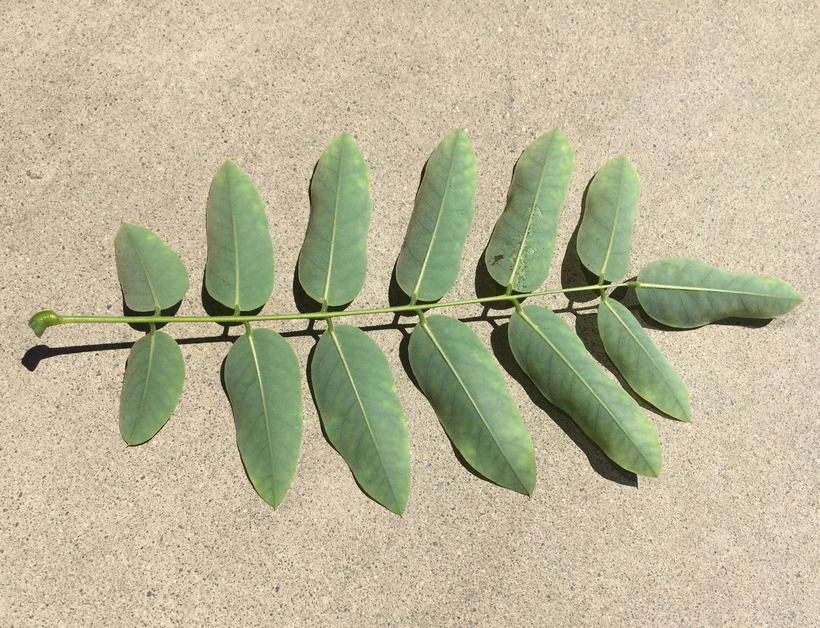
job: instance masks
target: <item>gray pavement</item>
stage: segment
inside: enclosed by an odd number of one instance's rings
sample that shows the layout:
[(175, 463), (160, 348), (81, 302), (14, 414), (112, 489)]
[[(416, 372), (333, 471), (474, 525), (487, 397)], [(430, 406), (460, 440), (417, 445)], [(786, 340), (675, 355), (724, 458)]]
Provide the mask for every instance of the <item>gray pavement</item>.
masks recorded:
[[(818, 306), (812, 283), (820, 253), (820, 116), (820, 13), (816, 2), (395, 3), (51, 2), (4, 2), (0, 8), (0, 305), (5, 333), (0, 354), (0, 626), (807, 626), (820, 624)], [(775, 275), (791, 282), (806, 300), (796, 311), (765, 326), (714, 325), (687, 332), (648, 331), (690, 387), (693, 421), (685, 425), (647, 411), (659, 432), (665, 462), (659, 479), (637, 479), (613, 468), (567, 417), (536, 395), (515, 370), (503, 372), (534, 440), (538, 470), (537, 488), (530, 499), (480, 480), (459, 464), (440, 425), (402, 363), (402, 329), (388, 326), (371, 334), (389, 357), (407, 419), (413, 468), (411, 500), (401, 519), (366, 498), (323, 435), (306, 381), (303, 447), (294, 482), (280, 509), (272, 510), (256, 495), (241, 467), (229, 405), (218, 376), (228, 347), (216, 326), (174, 325), (167, 329), (181, 341), (188, 374), (180, 406), (160, 435), (144, 447), (126, 448), (117, 428), (118, 395), (128, 348), (140, 335), (127, 326), (61, 326), (37, 340), (26, 326), (27, 317), (46, 307), (65, 314), (118, 314), (122, 310), (112, 242), (122, 220), (152, 228), (182, 256), (192, 283), (179, 314), (200, 314), (205, 250), (205, 202), (211, 176), (230, 157), (255, 180), (269, 213), (277, 259), (276, 291), (264, 312), (294, 312), (293, 273), (308, 217), (307, 183), (322, 149), (343, 130), (353, 134), (370, 167), (373, 208), (367, 283), (353, 307), (383, 307), (424, 161), (446, 132), (461, 126), (472, 140), (478, 159), (477, 207), (453, 299), (473, 297), (477, 262), (502, 209), (514, 161), (530, 140), (557, 125), (572, 141), (577, 157), (547, 287), (560, 287), (576, 266), (564, 253), (579, 219), (581, 193), (598, 167), (619, 153), (630, 157), (643, 185), (629, 274), (661, 256), (693, 256), (725, 269)], [(296, 322), (271, 326), (286, 333), (304, 368), (315, 339)], [(597, 351), (589, 309), (562, 312)], [(499, 334), (487, 320), (469, 323), (489, 346)], [(481, 315), (477, 306), (457, 311), (464, 318)], [(360, 324), (387, 325), (391, 319), (373, 317)], [(546, 304), (564, 309), (568, 301), (556, 297)]]

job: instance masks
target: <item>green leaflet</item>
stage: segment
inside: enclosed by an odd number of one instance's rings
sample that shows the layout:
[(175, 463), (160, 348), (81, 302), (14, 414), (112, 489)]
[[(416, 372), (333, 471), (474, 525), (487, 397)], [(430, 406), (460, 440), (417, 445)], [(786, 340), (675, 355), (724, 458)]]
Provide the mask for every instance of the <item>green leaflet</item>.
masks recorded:
[(245, 470), (256, 491), (266, 502), (275, 507), (281, 503), (293, 479), (300, 449), (302, 429), (302, 411), (300, 366), (291, 346), (276, 332), (264, 328), (255, 330), (237, 339), (226, 357), (224, 368), (224, 382), (234, 415), (237, 443)]
[(639, 286), (636, 290), (639, 302), (649, 316), (662, 324), (679, 328), (693, 328), (729, 317), (765, 319), (780, 316), (789, 312), (802, 303), (802, 299), (792, 286), (779, 278), (723, 271), (697, 260), (682, 258), (671, 258), (656, 261), (644, 267), (638, 275)]
[(180, 258), (170, 247), (151, 231), (138, 225), (123, 223), (115, 237), (115, 253), (118, 276), (127, 307), (138, 312), (157, 312), (171, 307), (180, 302), (189, 288), (188, 274)]
[(176, 407), (182, 392), (185, 374), (185, 365), (181, 350), (174, 339), (159, 330), (142, 337), (132, 346), (126, 366), (120, 403), (119, 429), (123, 439), (130, 445), (138, 445), (149, 440), (164, 426)]
[(556, 128), (532, 142), (523, 152), (515, 166), (505, 209), (495, 226), (485, 253), (485, 263), (490, 274), (498, 284), (519, 292), (535, 291), (547, 277), (554, 252), (559, 214), (567, 192), (574, 163), (574, 151), (566, 136)]
[(572, 417), (586, 435), (602, 449), (606, 455), (623, 468), (640, 475), (658, 477), (661, 466), (661, 451), (656, 431), (633, 398), (615, 382), (608, 378), (587, 352), (581, 340), (558, 315), (540, 306), (530, 304), (511, 317), (508, 332), (509, 342), (516, 361), (548, 400)]
[(410, 489), (410, 459), (408, 434), (394, 379), (387, 360), (379, 347), (366, 333), (355, 327), (337, 324), (324, 333), (316, 348), (311, 367), (311, 377), (315, 399), (327, 437), (347, 463), (360, 486), (369, 496), (396, 514), (404, 512)]
[(476, 187), (476, 160), (472, 145), (464, 132), (458, 128), (444, 138), (428, 159), (415, 201), (414, 209), (396, 266), (396, 278), (400, 287), (412, 300), (433, 301), (440, 299), (455, 283), (459, 270), (466, 236), (474, 214)]
[(207, 203), (207, 218), (206, 225), (208, 253), (205, 276), (206, 289), (212, 298), (234, 311), (250, 311), (262, 307), (270, 297), (273, 288), (274, 270), (274, 256), (268, 222), (262, 201), (253, 183), (241, 169), (230, 161), (226, 161), (219, 169), (213, 178)]
[(501, 486), (528, 495), (534, 490), (536, 475), (534, 452), (529, 433), (507, 390), (505, 380), (492, 356), (475, 333), (464, 323), (446, 316), (429, 316), (417, 325), (411, 335), (409, 346), (409, 359), (413, 373), (452, 442), (469, 465), (487, 479)]
[(318, 162), (310, 186), (311, 211), (306, 234), (299, 259), (298, 272), (299, 281), (307, 294), (317, 302), (332, 306), (346, 305), (356, 297), (364, 284), (367, 264), (367, 232), (369, 227), (371, 207), (369, 191), (369, 174), (363, 157), (355, 142), (347, 133), (342, 133), (326, 148)]
[(606, 281), (619, 281), (625, 277), (628, 268), (630, 243), (640, 192), (640, 182), (634, 166), (624, 157), (616, 157), (603, 166), (593, 178), (587, 191), (582, 221), (578, 231), (577, 244), (578, 255), (586, 268)]
[(666, 414), (683, 421), (691, 421), (691, 416), (688, 393), (685, 384), (674, 368), (659, 351), (640, 324), (626, 307), (614, 299), (603, 298), (598, 309), (598, 323), (600, 336), (607, 354), (633, 390), (644, 399)]

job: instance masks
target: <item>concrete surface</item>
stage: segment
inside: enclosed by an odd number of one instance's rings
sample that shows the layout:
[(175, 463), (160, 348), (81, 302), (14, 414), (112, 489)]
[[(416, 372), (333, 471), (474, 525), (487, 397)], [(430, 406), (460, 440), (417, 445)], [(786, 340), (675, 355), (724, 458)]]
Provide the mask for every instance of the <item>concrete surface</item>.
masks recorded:
[[(0, 473), (0, 626), (807, 626), (820, 624), (818, 480), (818, 308), (813, 283), (819, 258), (820, 12), (816, 2), (724, 3), (377, 3), (65, 2), (6, 1), (0, 10), (0, 185), (2, 343)], [(453, 299), (473, 296), (477, 261), (502, 208), (514, 160), (532, 139), (557, 125), (569, 136), (577, 157), (548, 287), (572, 278), (573, 258), (563, 256), (580, 214), (581, 193), (596, 169), (616, 154), (627, 154), (641, 174), (643, 189), (634, 236), (631, 273), (659, 257), (684, 254), (732, 270), (777, 275), (792, 283), (807, 300), (796, 312), (762, 327), (717, 325), (686, 332), (649, 331), (688, 383), (694, 415), (689, 426), (650, 413), (660, 433), (665, 465), (659, 480), (635, 479), (612, 468), (566, 417), (537, 396), (514, 369), (504, 373), (535, 442), (539, 476), (535, 494), (529, 499), (475, 478), (457, 460), (432, 410), (407, 376), (400, 357), (401, 329), (389, 326), (371, 333), (391, 360), (409, 426), (414, 487), (403, 519), (369, 501), (323, 436), (306, 383), (304, 441), (296, 477), (284, 504), (275, 512), (258, 498), (242, 470), (219, 370), (228, 348), (216, 326), (173, 325), (167, 329), (182, 341), (188, 373), (181, 404), (165, 429), (145, 447), (125, 448), (117, 429), (118, 394), (128, 347), (140, 334), (125, 326), (63, 326), (36, 340), (25, 323), (36, 310), (94, 314), (118, 313), (122, 307), (113, 258), (113, 237), (122, 220), (152, 228), (183, 257), (193, 284), (179, 314), (201, 313), (205, 201), (211, 176), (230, 157), (256, 181), (269, 212), (277, 258), (276, 291), (265, 312), (294, 311), (293, 271), (307, 220), (309, 176), (324, 146), (345, 129), (354, 135), (370, 166), (373, 204), (369, 278), (354, 307), (383, 306), (424, 160), (447, 131), (462, 126), (474, 143), (479, 165), (476, 215)], [(304, 366), (315, 339), (295, 323), (282, 325)], [(563, 313), (581, 331), (590, 329), (589, 309)], [(495, 338), (490, 322), (470, 323), (489, 345)]]

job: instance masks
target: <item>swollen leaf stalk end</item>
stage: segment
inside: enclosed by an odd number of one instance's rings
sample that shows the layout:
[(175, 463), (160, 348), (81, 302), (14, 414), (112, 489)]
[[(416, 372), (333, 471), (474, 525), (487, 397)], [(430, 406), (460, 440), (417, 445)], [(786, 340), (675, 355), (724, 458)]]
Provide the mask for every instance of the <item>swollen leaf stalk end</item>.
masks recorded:
[(38, 313), (31, 317), (28, 324), (38, 338), (42, 336), (46, 328), (51, 326), (60, 324), (62, 322), (61, 317), (51, 310), (46, 310)]

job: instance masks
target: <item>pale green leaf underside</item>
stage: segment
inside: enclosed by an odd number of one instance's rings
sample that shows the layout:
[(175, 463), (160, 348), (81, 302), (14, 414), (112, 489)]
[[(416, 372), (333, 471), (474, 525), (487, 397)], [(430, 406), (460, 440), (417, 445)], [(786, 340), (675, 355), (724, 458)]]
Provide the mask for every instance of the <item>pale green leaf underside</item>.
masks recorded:
[(685, 421), (691, 421), (691, 414), (688, 394), (685, 384), (677, 372), (656, 347), (638, 321), (626, 307), (614, 299), (604, 298), (598, 308), (598, 324), (600, 336), (607, 354), (632, 389), (641, 397), (669, 416)]
[(126, 305), (131, 309), (138, 312), (152, 312), (169, 308), (180, 302), (189, 288), (188, 274), (180, 258), (170, 247), (151, 231), (138, 225), (123, 223), (115, 237), (115, 253), (118, 276)]
[(574, 162), (574, 152), (566, 136), (556, 128), (533, 141), (523, 152), (515, 166), (505, 209), (495, 226), (485, 253), (485, 263), (490, 274), (496, 282), (519, 292), (535, 291), (546, 279), (553, 256), (560, 211), (568, 190)]
[(270, 297), (273, 289), (274, 273), (274, 256), (268, 221), (262, 201), (253, 183), (241, 169), (230, 161), (226, 161), (219, 169), (213, 178), (207, 203), (207, 214), (206, 227), (208, 252), (205, 277), (206, 288), (211, 297), (231, 310), (248, 311), (262, 307)]
[(608, 378), (587, 352), (581, 340), (563, 320), (553, 312), (537, 305), (530, 305), (512, 316), (508, 331), (509, 342), (515, 359), (547, 399), (570, 416), (588, 437), (600, 447), (606, 455), (623, 468), (640, 475), (658, 477), (661, 466), (661, 452), (658, 437), (654, 427), (631, 396), (615, 382)]
[(694, 328), (728, 317), (764, 319), (772, 318), (786, 314), (802, 303), (802, 299), (792, 286), (779, 278), (723, 271), (698, 260), (683, 258), (671, 258), (653, 262), (642, 269), (637, 277), (640, 285), (636, 290), (639, 301), (648, 315), (660, 323), (676, 328)]
[(446, 316), (430, 316), (412, 331), (409, 347), (409, 359), (413, 373), (450, 439), (468, 464), (484, 477), (499, 485), (524, 494), (532, 494), (536, 478), (534, 451), (529, 433), (518, 410), (509, 395), (504, 378), (492, 356), (476, 334), (464, 323)]
[(578, 255), (586, 268), (606, 281), (619, 281), (624, 278), (628, 269), (630, 244), (640, 191), (640, 182), (635, 168), (626, 157), (616, 157), (603, 166), (595, 175), (587, 191), (582, 221), (578, 231), (577, 244)]
[(466, 236), (474, 214), (476, 187), (476, 160), (472, 145), (464, 132), (458, 128), (444, 138), (428, 159), (416, 198), (412, 215), (396, 266), (396, 279), (402, 290), (410, 297), (423, 301), (439, 300), (454, 284), (458, 275)]
[(237, 443), (245, 470), (256, 491), (266, 502), (275, 507), (283, 500), (295, 473), (301, 443), (302, 425), (302, 407), (300, 369), (298, 361), (290, 345), (276, 332), (264, 328), (255, 330), (238, 338), (227, 355), (224, 367), (224, 381), (234, 416)]
[(315, 169), (310, 187), (311, 210), (306, 234), (299, 259), (298, 270), (299, 281), (306, 293), (317, 302), (333, 306), (349, 303), (356, 297), (364, 284), (367, 264), (367, 234), (370, 221), (371, 205), (369, 191), (369, 173), (362, 154), (352, 138), (345, 133), (336, 138), (324, 151)]
[(389, 363), (379, 347), (366, 333), (355, 327), (344, 325), (337, 325), (324, 334), (317, 345), (311, 367), (311, 379), (315, 398), (324, 429), (330, 442), (347, 463), (361, 488), (376, 501), (398, 515), (404, 512), (410, 489), (410, 465), (409, 440), (404, 416)]
[(134, 344), (129, 354), (121, 393), (119, 426), (122, 437), (130, 445), (137, 445), (148, 441), (164, 426), (176, 407), (182, 392), (185, 374), (185, 366), (181, 350), (174, 339), (159, 330), (141, 338)]

